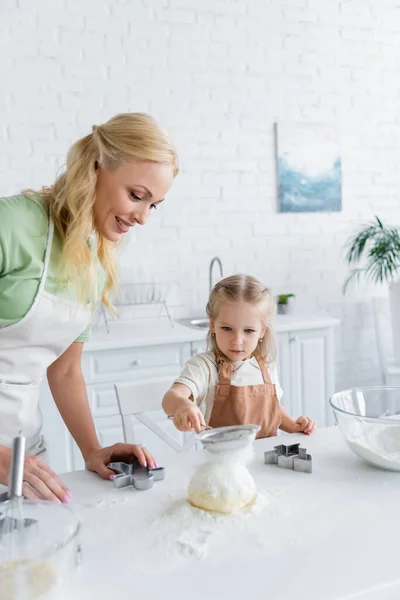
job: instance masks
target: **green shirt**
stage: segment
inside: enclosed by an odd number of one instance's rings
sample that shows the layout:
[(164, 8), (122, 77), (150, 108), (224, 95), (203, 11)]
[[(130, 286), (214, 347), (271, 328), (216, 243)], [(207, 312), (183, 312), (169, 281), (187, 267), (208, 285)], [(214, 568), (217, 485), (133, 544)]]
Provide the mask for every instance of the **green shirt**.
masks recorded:
[[(44, 201), (39, 197), (32, 198), (22, 195), (10, 197), (0, 198), (0, 328), (18, 322), (27, 314), (37, 293), (42, 274), (48, 235), (48, 219)], [(60, 270), (62, 250), (62, 241), (58, 232), (55, 228), (47, 277), (45, 283), (45, 290), (52, 295), (79, 302), (78, 286), (61, 284)], [(90, 321), (87, 327), (75, 341), (84, 342), (89, 339), (90, 331)], [(104, 286), (104, 273), (101, 268), (99, 279), (99, 285)]]

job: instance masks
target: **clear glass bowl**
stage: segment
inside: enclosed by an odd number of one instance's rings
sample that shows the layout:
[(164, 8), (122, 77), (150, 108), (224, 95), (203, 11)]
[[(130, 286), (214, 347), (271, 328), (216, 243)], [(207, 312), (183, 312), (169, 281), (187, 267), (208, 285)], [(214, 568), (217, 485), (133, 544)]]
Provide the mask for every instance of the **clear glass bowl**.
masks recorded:
[(328, 401), (333, 410), (336, 421), (345, 440), (352, 451), (367, 463), (379, 468), (394, 471), (400, 471), (400, 387), (393, 387), (382, 386), (378, 387), (366, 387), (350, 389), (335, 393)]
[[(80, 560), (80, 547), (79, 543), (80, 523), (75, 514), (66, 506), (52, 503), (23, 500), (18, 503), (8, 501), (0, 504), (0, 519), (7, 519), (0, 531), (0, 600), (34, 600), (52, 598), (55, 588), (70, 581), (72, 574)], [(29, 526), (15, 528), (11, 525), (23, 521)]]

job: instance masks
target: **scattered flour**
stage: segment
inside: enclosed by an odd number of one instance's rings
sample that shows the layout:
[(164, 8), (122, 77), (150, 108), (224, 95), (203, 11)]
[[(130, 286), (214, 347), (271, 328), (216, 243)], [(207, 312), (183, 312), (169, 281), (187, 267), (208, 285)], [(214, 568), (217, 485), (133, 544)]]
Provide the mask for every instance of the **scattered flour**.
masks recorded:
[(365, 427), (360, 435), (351, 440), (347, 440), (353, 451), (365, 461), (383, 469), (400, 471), (400, 426), (384, 426), (374, 425)]
[(207, 557), (212, 546), (217, 546), (231, 536), (236, 536), (245, 530), (250, 519), (268, 504), (268, 495), (257, 492), (254, 481), (245, 465), (253, 455), (253, 449), (249, 447), (235, 452), (205, 453), (205, 462), (194, 475), (189, 485), (188, 492), (190, 504), (186, 499), (173, 502), (152, 522), (149, 532), (153, 540), (152, 553), (159, 556), (158, 567), (166, 559), (169, 568), (173, 562), (190, 557), (203, 558)]
[(193, 506), (186, 500), (181, 499), (171, 503), (165, 512), (161, 514), (152, 522), (148, 531), (148, 535), (151, 540), (151, 554), (157, 558), (157, 572), (161, 567), (167, 570), (173, 569), (189, 557), (206, 558), (212, 550), (241, 534), (246, 534), (251, 520), (268, 505), (268, 495), (259, 493), (254, 500), (253, 504), (237, 512), (233, 515), (229, 515), (206, 511)]
[[(182, 478), (171, 476), (148, 492), (117, 490), (125, 502), (111, 504), (112, 493), (105, 502), (90, 506), (80, 505), (79, 511), (82, 522), (82, 545), (85, 576), (107, 586), (111, 572), (120, 572), (121, 566), (129, 562), (129, 578), (176, 573), (200, 561), (211, 561), (214, 566), (238, 557), (241, 549), (245, 548), (247, 560), (266, 560), (270, 557), (284, 554), (291, 549), (300, 550), (353, 525), (355, 520), (363, 521), (371, 515), (375, 506), (370, 498), (346, 507), (347, 513), (331, 508), (340, 506), (343, 501), (343, 486), (335, 487), (330, 479), (323, 480), (296, 473), (265, 469), (264, 465), (255, 465), (251, 471), (257, 486), (257, 496), (253, 504), (232, 515), (206, 511), (194, 507), (187, 500), (188, 489)], [(108, 569), (99, 573), (99, 554), (107, 563)], [(355, 484), (351, 479), (349, 489)]]
[[(226, 555), (240, 539), (250, 541), (250, 546), (256, 548), (270, 543), (261, 530), (259, 520), (261, 514), (273, 520), (273, 510), (281, 512), (275, 498), (269, 493), (258, 491), (253, 503), (232, 515), (209, 512), (192, 506), (187, 499), (187, 488), (182, 487), (172, 493), (164, 494), (144, 507), (140, 492), (133, 492), (126, 502), (112, 505), (108, 501), (91, 505), (81, 505), (79, 512), (83, 522), (82, 543), (86, 568), (92, 554), (91, 549), (106, 548), (110, 569), (117, 568), (126, 556), (136, 557), (130, 564), (131, 574), (146, 575), (166, 573), (179, 569), (189, 560), (195, 560)], [(132, 513), (140, 510), (141, 519), (132, 518)]]
[(126, 496), (121, 495), (118, 497), (114, 495), (114, 496), (103, 498), (99, 500), (94, 500), (81, 505), (87, 508), (99, 508), (97, 509), (106, 508), (120, 504), (124, 504), (128, 501)]
[[(274, 554), (278, 546), (287, 544), (285, 536), (281, 537), (282, 527), (287, 528), (291, 537), (293, 513), (302, 512), (301, 501), (299, 505), (299, 482), (296, 483), (296, 504), (289, 502), (290, 490), (276, 489), (273, 482), (274, 476), (272, 472), (266, 491), (260, 483), (253, 488), (253, 480), (244, 464), (252, 455), (251, 450), (234, 456), (230, 454), (225, 456), (205, 454), (206, 462), (203, 466), (224, 464), (225, 474), (239, 464), (252, 481), (250, 503), (231, 514), (225, 514), (198, 509), (189, 502), (187, 484), (177, 485), (173, 472), (164, 485), (156, 484), (149, 493), (117, 489), (117, 495), (110, 494), (99, 502), (83, 503), (79, 509), (82, 524), (82, 542), (85, 570), (98, 574), (97, 564), (94, 558), (102, 548), (107, 554), (108, 571), (118, 570), (127, 557), (132, 557), (129, 563), (130, 576), (144, 576), (173, 572), (185, 567), (187, 563), (212, 557), (213, 562), (224, 561), (230, 555), (234, 556), (238, 546), (248, 548), (248, 554)], [(309, 523), (304, 522), (304, 538), (309, 538)], [(300, 488), (308, 490), (309, 480), (300, 480)], [(260, 467), (260, 473), (264, 479), (265, 470)]]

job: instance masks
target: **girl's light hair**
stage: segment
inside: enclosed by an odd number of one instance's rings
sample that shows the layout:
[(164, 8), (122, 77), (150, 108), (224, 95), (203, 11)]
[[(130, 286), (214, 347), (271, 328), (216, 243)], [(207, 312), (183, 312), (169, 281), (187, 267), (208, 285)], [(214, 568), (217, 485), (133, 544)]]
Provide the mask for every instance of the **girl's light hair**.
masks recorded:
[(178, 172), (178, 160), (176, 151), (167, 134), (153, 118), (143, 113), (125, 113), (116, 115), (104, 124), (99, 126), (93, 126), (92, 133), (82, 138), (73, 144), (68, 152), (65, 172), (60, 175), (51, 187), (43, 187), (39, 193), (47, 203), (57, 229), (63, 241), (63, 269), (68, 283), (79, 281), (82, 299), (86, 298), (98, 299), (96, 269), (92, 253), (88, 244), (89, 236), (94, 231), (96, 235), (96, 253), (106, 275), (106, 281), (101, 300), (108, 308), (113, 310), (110, 299), (110, 294), (117, 286), (116, 251), (117, 243), (107, 240), (95, 227), (93, 211), (95, 201), (96, 169), (98, 164), (107, 170), (115, 170), (127, 162), (137, 159), (172, 165), (174, 177)]
[[(258, 344), (254, 353), (261, 359), (269, 363), (275, 362), (276, 354), (276, 348), (273, 322), (276, 311), (275, 301), (271, 292), (267, 287), (255, 278), (251, 276), (238, 274), (224, 278), (215, 285), (210, 294), (206, 309), (208, 317), (213, 320), (217, 318), (220, 310), (221, 303), (226, 302), (245, 302), (257, 307), (263, 327), (265, 327), (265, 332), (262, 339)], [(222, 355), (217, 345), (215, 336), (211, 334), (211, 330), (209, 330), (207, 338), (208, 348), (215, 353), (217, 357)]]

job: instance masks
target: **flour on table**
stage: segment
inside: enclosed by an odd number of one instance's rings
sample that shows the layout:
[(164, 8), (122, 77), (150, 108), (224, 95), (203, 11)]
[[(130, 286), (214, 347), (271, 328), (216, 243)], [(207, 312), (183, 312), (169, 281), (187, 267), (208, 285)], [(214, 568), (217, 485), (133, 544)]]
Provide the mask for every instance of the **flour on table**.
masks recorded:
[(111, 507), (115, 505), (124, 504), (128, 501), (126, 496), (120, 495), (119, 497), (115, 496), (111, 496), (104, 498), (99, 499), (95, 499), (92, 501), (88, 501), (81, 505), (87, 508), (93, 508), (102, 509)]
[(400, 426), (382, 426), (376, 425), (363, 429), (359, 436), (348, 442), (352, 449), (362, 458), (366, 461), (375, 463), (384, 469), (400, 470)]
[[(186, 558), (206, 558), (212, 546), (222, 545), (231, 537), (244, 532), (251, 518), (262, 510), (268, 503), (268, 495), (257, 491), (254, 481), (245, 465), (254, 452), (251, 447), (234, 452), (205, 453), (205, 463), (197, 470), (189, 484), (188, 492), (189, 502), (181, 499), (171, 503), (152, 524), (152, 529), (158, 539), (163, 540), (164, 550), (170, 562), (173, 555), (178, 562)], [(158, 542), (152, 547), (155, 554)], [(159, 564), (163, 562), (161, 557)]]
[(235, 505), (236, 509), (233, 514), (223, 514), (219, 512), (211, 512), (194, 507), (188, 500), (188, 484), (174, 485), (171, 492), (172, 477), (164, 484), (157, 484), (148, 492), (139, 492), (135, 490), (117, 490), (118, 494), (112, 494), (98, 502), (84, 502), (79, 508), (79, 515), (83, 523), (82, 534), (82, 545), (86, 569), (96, 571), (96, 563), (91, 564), (92, 548), (94, 556), (100, 547), (106, 549), (109, 570), (118, 570), (127, 557), (135, 557), (130, 563), (130, 575), (146, 576), (174, 571), (182, 567), (189, 561), (203, 560), (211, 555), (215, 560), (224, 559), (239, 545), (248, 544), (252, 552), (271, 547), (271, 538), (264, 532), (273, 530), (277, 515), (282, 515), (284, 510), (272, 485), (268, 485), (268, 490), (257, 489), (250, 474), (244, 465), (246, 460), (253, 454), (249, 451), (233, 457), (231, 452), (227, 456), (204, 454), (207, 458), (204, 466), (214, 464), (220, 469), (222, 457), (225, 467), (223, 479), (238, 463), (241, 467), (239, 479), (245, 482), (245, 492), (238, 492), (244, 506), (239, 510), (236, 500), (230, 502), (230, 510)]
[(151, 538), (151, 554), (156, 558), (155, 562), (158, 571), (164, 567), (168, 571), (177, 567), (188, 558), (202, 559), (207, 557), (211, 551), (229, 544), (230, 538), (235, 539), (239, 535), (246, 535), (251, 523), (256, 517), (268, 504), (269, 496), (264, 493), (258, 493), (253, 503), (242, 510), (230, 515), (202, 510), (193, 506), (185, 499), (181, 498), (171, 502), (161, 514), (154, 519), (148, 531), (149, 538)]
[[(275, 496), (263, 491), (258, 491), (254, 503), (233, 515), (229, 515), (206, 511), (193, 507), (187, 499), (187, 486), (181, 486), (172, 493), (160, 493), (157, 497), (149, 495), (149, 503), (143, 504), (143, 492), (133, 492), (127, 495), (127, 502), (112, 506), (100, 505), (91, 507), (83, 505), (78, 510), (83, 525), (82, 532), (82, 546), (84, 554), (85, 568), (96, 569), (95, 563), (89, 567), (88, 563), (100, 548), (105, 548), (110, 569), (117, 569), (127, 556), (136, 558), (130, 564), (130, 574), (143, 576), (170, 572), (181, 568), (188, 561), (205, 559), (211, 555), (216, 558), (224, 556), (238, 544), (250, 539), (250, 547), (254, 549), (270, 543), (269, 538), (263, 535), (259, 520), (264, 514), (268, 521), (274, 521), (274, 514), (280, 514), (281, 510)], [(132, 516), (137, 510), (140, 515), (140, 520)]]

